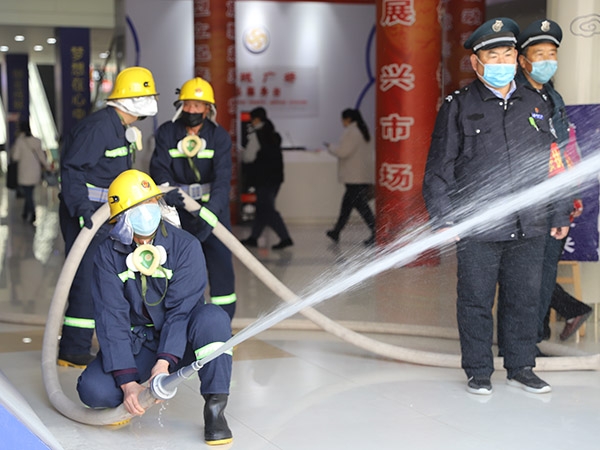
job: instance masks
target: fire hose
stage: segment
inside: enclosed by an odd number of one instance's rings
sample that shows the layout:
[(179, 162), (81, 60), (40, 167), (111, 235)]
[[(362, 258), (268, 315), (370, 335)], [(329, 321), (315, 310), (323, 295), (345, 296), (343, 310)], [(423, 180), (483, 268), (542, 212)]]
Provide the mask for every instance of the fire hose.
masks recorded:
[[(56, 361), (58, 350), (58, 341), (69, 291), (75, 274), (86, 249), (99, 228), (109, 218), (109, 207), (105, 204), (92, 215), (93, 227), (89, 229), (83, 227), (64, 263), (50, 306), (43, 340), (42, 359), (42, 372), (45, 389), (52, 405), (62, 414), (75, 421), (92, 425), (109, 425), (125, 421), (132, 417), (122, 405), (112, 409), (95, 410), (72, 402), (63, 392), (59, 381)], [(385, 343), (358, 333), (329, 318), (310, 307), (306, 307), (297, 311), (322, 329), (353, 345), (386, 358), (416, 364), (439, 367), (460, 368), (460, 355), (446, 354), (416, 350)], [(211, 214), (202, 216), (213, 226), (213, 234), (256, 276), (280, 298), (289, 304), (299, 304), (301, 299), (282, 283), (263, 265)], [(243, 335), (244, 329), (205, 359), (183, 368), (172, 374), (155, 377), (150, 387), (141, 393), (139, 399), (141, 406), (146, 409), (153, 405), (157, 399), (163, 400), (170, 398), (175, 394), (177, 386), (205, 364), (218, 356), (240, 341), (239, 335)], [(565, 356), (538, 359), (536, 368), (543, 371), (580, 370), (600, 370), (600, 354), (585, 355)], [(183, 192), (186, 208), (190, 211), (196, 211), (202, 207)], [(502, 369), (502, 358), (494, 358), (494, 366), (498, 369)], [(427, 336), (427, 331), (421, 331), (421, 335)]]

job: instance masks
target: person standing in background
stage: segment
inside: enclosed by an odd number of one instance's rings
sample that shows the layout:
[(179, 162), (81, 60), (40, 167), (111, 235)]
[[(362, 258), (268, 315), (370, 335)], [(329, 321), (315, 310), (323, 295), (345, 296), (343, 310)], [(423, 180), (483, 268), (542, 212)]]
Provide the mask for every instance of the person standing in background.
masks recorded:
[(252, 128), (248, 137), (248, 143), (242, 154), (243, 163), (248, 164), (249, 178), (248, 183), (256, 188), (256, 212), (250, 236), (240, 242), (249, 247), (258, 247), (257, 240), (267, 226), (271, 227), (281, 240), (271, 248), (278, 250), (292, 246), (293, 242), (281, 215), (275, 207), (276, 198), (284, 179), (283, 160), (281, 146), (281, 136), (276, 132), (273, 124), (267, 117), (266, 109), (259, 107), (250, 112)]
[(364, 241), (364, 245), (373, 245), (375, 241), (375, 217), (368, 203), (374, 180), (374, 153), (368, 128), (358, 110), (349, 108), (342, 111), (342, 123), (345, 129), (338, 144), (332, 145), (325, 143), (327, 150), (338, 159), (338, 178), (340, 182), (345, 184), (346, 189), (342, 201), (340, 212), (334, 228), (326, 232), (326, 235), (336, 243), (339, 242), (340, 233), (348, 222), (352, 209), (356, 209), (367, 225), (371, 232), (371, 236)]
[[(554, 155), (559, 164), (551, 167), (557, 173), (578, 162), (580, 158), (580, 154), (570, 154), (570, 149), (576, 150), (574, 139), (574, 125), (570, 122), (566, 112), (563, 98), (554, 88), (551, 81), (558, 67), (558, 50), (562, 37), (562, 31), (558, 23), (547, 19), (542, 19), (533, 22), (519, 34), (517, 42), (519, 69), (516, 78), (517, 82), (526, 83), (548, 98), (552, 106), (552, 122), (557, 134), (558, 154)], [(565, 327), (559, 336), (561, 340), (566, 340), (582, 326), (592, 313), (592, 308), (569, 294), (556, 282), (558, 265), (567, 237), (558, 240), (547, 234), (542, 277), (541, 300), (539, 318), (538, 343), (550, 337), (549, 321), (551, 308), (555, 309), (566, 321)], [(582, 200), (575, 197), (572, 215), (573, 219), (581, 215), (583, 208)]]
[(19, 122), (19, 129), (20, 133), (16, 139), (11, 150), (11, 159), (18, 163), (18, 184), (24, 196), (24, 205), (22, 215), (23, 220), (33, 224), (36, 219), (34, 197), (34, 189), (36, 185), (40, 184), (43, 169), (50, 170), (51, 166), (47, 161), (46, 154), (42, 148), (41, 140), (33, 136), (28, 122)]

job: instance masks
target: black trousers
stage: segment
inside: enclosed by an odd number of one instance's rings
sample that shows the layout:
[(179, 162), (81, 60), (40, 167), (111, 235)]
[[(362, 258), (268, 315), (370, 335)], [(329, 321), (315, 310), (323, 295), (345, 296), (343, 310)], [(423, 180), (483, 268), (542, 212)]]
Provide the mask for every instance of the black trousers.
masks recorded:
[(460, 240), (457, 245), (458, 275), (457, 294), (457, 317), (462, 357), (462, 366), (467, 376), (490, 376), (494, 371), (492, 346), (493, 338), (493, 319), (492, 310), (497, 284), (499, 288), (498, 308), (497, 312), (499, 340), (503, 342), (504, 364), (510, 378), (523, 367), (535, 367), (538, 309), (545, 236), (509, 241), (484, 242), (468, 239)]
[(375, 219), (368, 202), (368, 193), (370, 188), (370, 184), (345, 184), (346, 188), (342, 201), (340, 212), (335, 226), (333, 230), (336, 234), (340, 233), (347, 223), (353, 209), (355, 208), (373, 233), (375, 232)]
[(550, 336), (549, 320), (551, 308), (555, 309), (558, 314), (567, 320), (584, 314), (592, 310), (589, 306), (567, 293), (556, 281), (559, 260), (566, 242), (566, 238), (562, 240), (557, 240), (548, 235), (546, 239), (543, 267), (540, 306), (538, 318), (538, 343)]
[(267, 226), (271, 227), (281, 240), (291, 239), (288, 230), (280, 214), (275, 207), (275, 201), (281, 185), (278, 184), (256, 187), (256, 212), (254, 221), (252, 226), (251, 237), (257, 240)]

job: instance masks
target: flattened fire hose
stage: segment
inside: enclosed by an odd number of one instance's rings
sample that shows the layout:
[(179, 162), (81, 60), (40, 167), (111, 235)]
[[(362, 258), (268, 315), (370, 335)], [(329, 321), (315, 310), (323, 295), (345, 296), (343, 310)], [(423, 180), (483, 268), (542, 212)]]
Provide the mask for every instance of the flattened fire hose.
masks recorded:
[[(48, 315), (43, 341), (42, 360), (42, 369), (45, 388), (52, 405), (62, 414), (75, 421), (92, 425), (107, 425), (121, 422), (132, 417), (122, 405), (113, 409), (95, 410), (72, 402), (63, 392), (59, 381), (56, 361), (58, 350), (58, 338), (62, 324), (68, 295), (74, 276), (86, 249), (99, 228), (109, 218), (109, 208), (106, 203), (91, 217), (94, 224), (92, 229), (83, 228), (68, 255), (58, 280)], [(368, 337), (350, 329), (320, 313), (312, 308), (308, 307), (299, 312), (322, 329), (353, 345), (386, 358), (416, 364), (441, 367), (460, 368), (460, 355), (446, 354), (416, 350), (385, 343)], [(255, 275), (280, 298), (288, 303), (297, 303), (300, 299), (259, 262), (209, 211), (200, 215), (213, 226), (213, 234)], [(588, 355), (567, 356), (540, 358), (536, 361), (536, 368), (542, 371), (580, 370), (600, 370), (600, 354)], [(453, 332), (440, 333), (433, 327), (401, 327), (387, 327), (390, 332), (436, 337), (455, 337)], [(201, 206), (183, 192), (186, 208), (190, 211), (197, 211)], [(149, 408), (156, 400), (150, 395), (140, 395), (140, 402), (144, 408)], [(371, 331), (366, 323), (359, 322), (352, 325), (366, 332)], [(564, 353), (564, 346), (545, 345), (544, 348)], [(502, 369), (502, 358), (494, 358), (494, 364), (497, 369)]]

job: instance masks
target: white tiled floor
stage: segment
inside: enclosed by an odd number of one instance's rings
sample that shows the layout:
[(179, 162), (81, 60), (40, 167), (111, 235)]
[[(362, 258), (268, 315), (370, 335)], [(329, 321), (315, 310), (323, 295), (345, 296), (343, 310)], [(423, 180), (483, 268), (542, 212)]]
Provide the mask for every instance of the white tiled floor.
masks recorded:
[[(600, 379), (598, 371), (545, 372), (540, 375), (554, 386), (552, 394), (533, 395), (505, 385), (505, 371), (499, 370), (493, 374), (494, 394), (488, 397), (474, 396), (465, 392), (465, 376), (460, 369), (413, 365), (379, 356), (317, 329), (299, 331), (299, 325), (311, 329), (310, 323), (298, 315), (237, 346), (227, 418), (234, 434), (234, 444), (222, 448), (281, 450), (393, 449), (400, 448), (433, 449), (597, 449), (600, 444)], [(181, 385), (175, 398), (149, 409), (145, 415), (120, 428), (81, 425), (61, 415), (51, 406), (42, 384), (41, 361), (42, 327), (30, 324), (46, 315), (64, 257), (57, 225), (55, 193), (39, 189), (38, 227), (20, 222), (21, 201), (14, 193), (0, 188), (0, 316), (14, 323), (0, 322), (0, 365), (2, 372), (64, 449), (176, 449), (209, 448), (203, 443), (202, 399), (198, 392), (198, 382), (195, 378)], [(453, 254), (443, 254), (440, 265), (433, 267), (405, 267), (383, 272), (317, 306), (318, 310), (332, 319), (367, 327), (373, 339), (410, 348), (458, 355), (457, 340), (375, 333), (384, 326), (401, 324), (419, 330), (455, 332)], [(331, 286), (339, 277), (333, 274), (364, 252), (361, 242), (369, 235), (362, 224), (353, 224), (343, 235), (339, 246), (332, 245), (324, 235), (327, 225), (290, 226), (295, 247), (278, 252), (267, 249), (277, 240), (269, 233), (254, 255), (293, 292), (315, 291), (315, 286)], [(239, 302), (235, 325), (246, 324), (272, 311), (281, 301), (236, 260), (236, 280)], [(590, 319), (586, 335), (577, 345), (573, 338), (566, 343), (567, 349), (600, 353), (598, 325)], [(78, 403), (74, 387), (79, 370), (60, 368), (58, 372), (65, 394)], [(235, 235), (245, 237), (249, 230), (236, 226)], [(562, 322), (554, 327), (554, 337), (560, 332)]]

